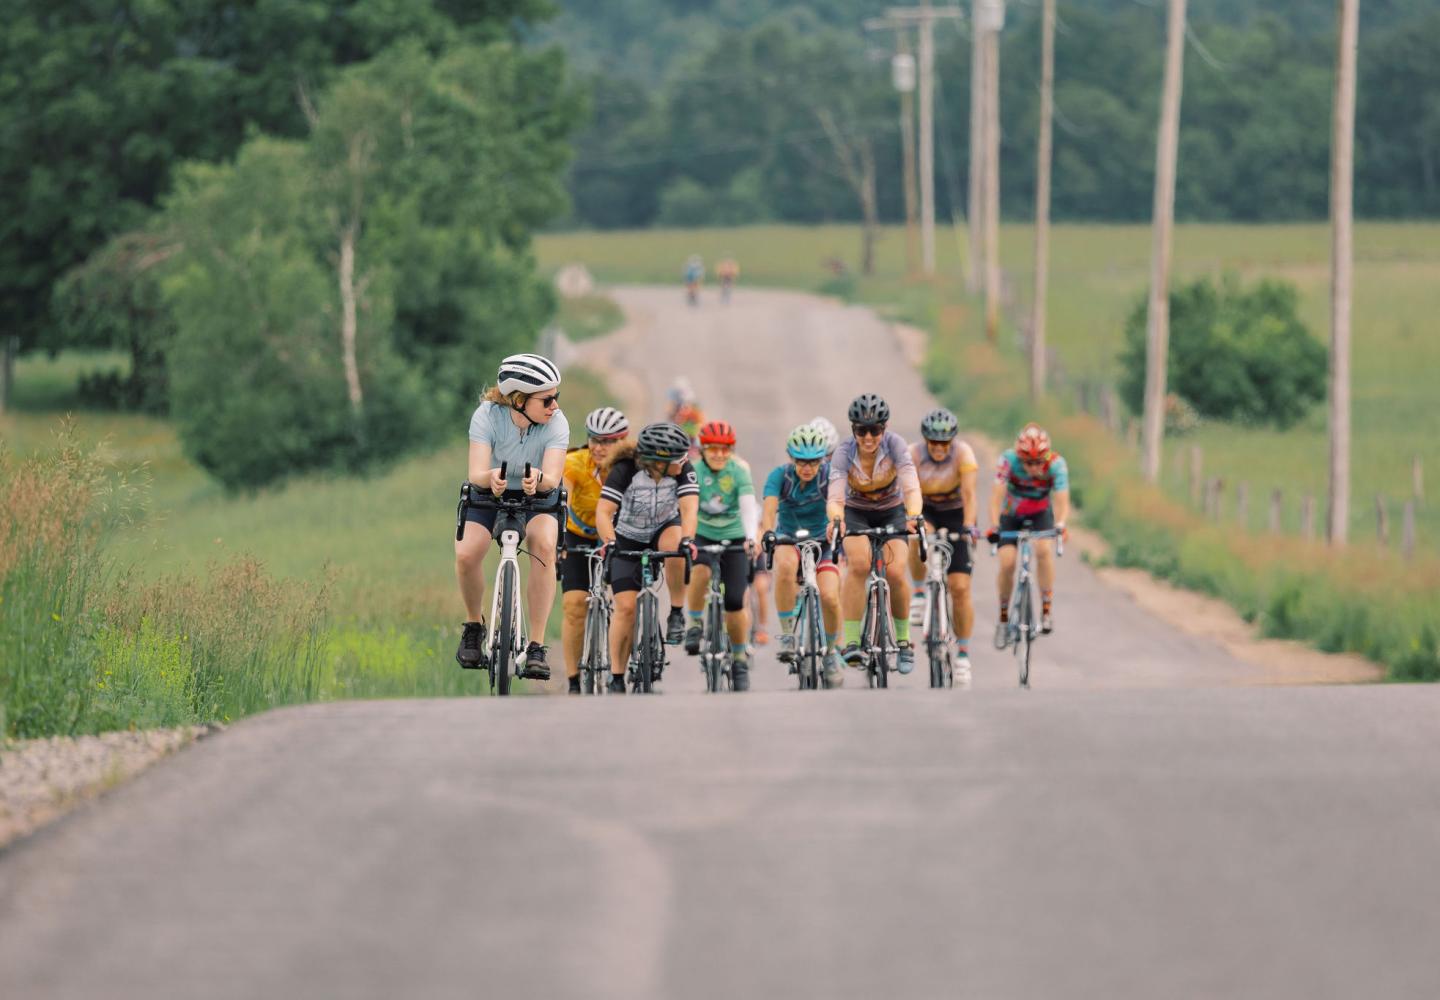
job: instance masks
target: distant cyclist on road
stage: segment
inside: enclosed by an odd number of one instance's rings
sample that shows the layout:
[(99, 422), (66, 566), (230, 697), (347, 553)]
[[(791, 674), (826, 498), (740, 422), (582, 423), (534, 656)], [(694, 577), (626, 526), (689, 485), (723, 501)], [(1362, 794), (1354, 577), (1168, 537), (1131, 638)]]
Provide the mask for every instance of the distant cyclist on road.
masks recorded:
[[(611, 626), (612, 676), (607, 690), (624, 694), (624, 675), (632, 647), (637, 598), (642, 582), (640, 560), (626, 554), (645, 549), (671, 551), (693, 548), (698, 519), (699, 487), (695, 472), (688, 459), (689, 442), (683, 430), (671, 422), (649, 424), (639, 432), (632, 450), (628, 445), (618, 445), (596, 507), (596, 529), (601, 542), (614, 547), (610, 575), (615, 602)], [(666, 561), (665, 579), (670, 599), (670, 610), (666, 625), (665, 643), (679, 644), (684, 631), (684, 560), (677, 558)]]
[(613, 452), (626, 438), (629, 428), (628, 418), (616, 408), (605, 406), (592, 411), (586, 418), (587, 444), (570, 452), (565, 459), (564, 480), (568, 499), (565, 528), (567, 548), (572, 550), (562, 566), (562, 639), (570, 694), (580, 694), (580, 661), (583, 645), (591, 562), (573, 549), (598, 545), (599, 537), (595, 525), (597, 504)]
[(686, 652), (696, 656), (700, 650), (704, 609), (711, 573), (720, 572), (723, 579), (725, 622), (731, 645), (732, 681), (734, 691), (749, 690), (747, 645), (750, 627), (746, 598), (751, 560), (755, 552), (758, 521), (758, 504), (749, 467), (733, 455), (737, 437), (733, 427), (726, 421), (711, 421), (702, 426), (699, 433), (703, 462), (695, 469), (699, 487), (699, 522), (696, 543), (702, 546), (733, 542), (743, 542), (746, 549), (714, 556), (701, 553), (693, 572), (688, 596), (689, 624), (684, 639)]
[[(974, 617), (971, 582), (972, 562), (968, 536), (976, 526), (978, 464), (973, 449), (966, 442), (958, 440), (958, 419), (949, 409), (936, 409), (927, 414), (921, 422), (922, 442), (912, 445), (910, 451), (915, 464), (924, 500), (923, 515), (928, 529), (944, 529), (951, 533), (954, 546), (946, 576), (952, 609), (952, 623), (958, 655), (954, 667), (957, 677), (968, 676), (970, 669), (968, 650)], [(924, 567), (920, 561), (919, 540), (912, 540), (910, 565), (914, 588), (911, 604), (911, 626), (920, 626), (924, 603)]]
[(703, 412), (699, 406), (695, 392), (689, 380), (684, 376), (678, 376), (667, 392), (667, 420), (680, 426), (691, 440), (691, 459), (699, 457), (698, 435), (699, 428), (705, 421)]
[[(539, 564), (528, 574), (527, 597), (530, 643), (518, 674), (523, 677), (548, 681), (547, 647), (542, 643), (554, 601), (556, 582), (553, 570), (559, 529), (559, 495), (569, 438), (568, 422), (559, 407), (560, 372), (550, 360), (535, 354), (517, 354), (501, 361), (494, 386), (486, 390), (469, 426), (468, 482), (500, 495), (554, 497), (556, 510), (529, 514), (525, 530), (524, 549)], [(465, 668), (484, 668), (486, 664), (485, 584), (482, 564), (491, 543), (497, 511), (466, 506), (463, 537), (455, 543), (457, 577), (467, 614), (456, 659)], [(529, 476), (524, 475), (527, 463), (532, 468)], [(506, 467), (506, 477), (501, 477), (501, 465)]]
[[(812, 423), (795, 428), (787, 441), (786, 450), (791, 462), (776, 467), (765, 481), (761, 536), (771, 533), (792, 537), (802, 528), (824, 546), (817, 564), (817, 578), (828, 648), (824, 662), (824, 680), (827, 687), (842, 686), (843, 675), (837, 649), (841, 634), (840, 583), (833, 545), (826, 537), (826, 498), (829, 475), (825, 432)], [(781, 659), (790, 662), (796, 653), (795, 620), (800, 558), (794, 546), (781, 546), (774, 549), (775, 598), (781, 630), (779, 651)]]
[[(1013, 447), (1002, 454), (998, 461), (990, 504), (992, 523), (987, 534), (993, 543), (1001, 532), (1057, 529), (1064, 533), (1070, 505), (1068, 468), (1064, 458), (1052, 450), (1050, 436), (1033, 421), (1021, 429)], [(1004, 648), (1007, 632), (1008, 610), (1017, 559), (1015, 539), (1000, 539), (1000, 568), (998, 576), (999, 616), (995, 636), (996, 648)], [(1049, 634), (1053, 627), (1052, 609), (1055, 568), (1053, 539), (1041, 539), (1034, 543), (1038, 563), (1036, 574), (1041, 591), (1041, 632)], [(998, 524), (993, 521), (999, 511)]]
[(699, 254), (692, 254), (686, 261), (684, 269), (684, 280), (688, 303), (693, 306), (698, 305), (700, 289), (705, 273), (703, 260)]
[[(827, 518), (833, 525), (842, 521), (846, 531), (891, 527), (902, 530), (920, 519), (923, 501), (916, 470), (905, 440), (887, 428), (891, 408), (880, 396), (868, 392), (853, 400), (848, 410), (853, 436), (840, 444), (831, 462), (827, 499)], [(865, 658), (860, 643), (871, 551), (869, 538), (846, 536), (843, 545), (847, 566), (842, 586), (845, 648), (842, 655), (846, 662), (856, 666)], [(913, 671), (915, 659), (908, 614), (907, 541), (902, 535), (885, 542), (883, 551), (891, 596), (892, 614), (898, 647), (897, 668), (902, 675)]]
[(716, 265), (715, 271), (717, 279), (720, 285), (722, 303), (728, 303), (740, 273), (740, 267), (732, 255), (726, 254)]

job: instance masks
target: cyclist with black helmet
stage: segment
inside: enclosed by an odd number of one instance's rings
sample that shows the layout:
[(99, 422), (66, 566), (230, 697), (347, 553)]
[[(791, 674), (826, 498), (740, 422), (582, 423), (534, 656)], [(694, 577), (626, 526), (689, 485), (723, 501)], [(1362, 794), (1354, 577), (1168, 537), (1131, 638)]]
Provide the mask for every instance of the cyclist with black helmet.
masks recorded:
[[(1070, 505), (1068, 467), (1064, 458), (1053, 450), (1048, 432), (1032, 421), (1020, 431), (1013, 447), (1004, 452), (998, 460), (990, 506), (992, 524), (987, 534), (991, 541), (999, 544), (1000, 566), (998, 575), (999, 615), (995, 636), (996, 647), (1003, 649), (1006, 642), (1009, 604), (1017, 559), (1015, 538), (1001, 538), (1001, 532), (1056, 530), (1064, 534)], [(1036, 575), (1042, 598), (1041, 631), (1048, 635), (1053, 629), (1052, 605), (1055, 576), (1054, 539), (1045, 538), (1033, 541), (1037, 564)]]
[[(642, 427), (633, 446), (618, 445), (596, 507), (595, 526), (601, 542), (614, 548), (609, 576), (615, 600), (611, 631), (612, 676), (607, 690), (624, 694), (624, 673), (632, 649), (637, 597), (641, 584), (640, 559), (625, 554), (647, 549), (669, 551), (689, 549), (693, 560), (699, 508), (699, 484), (688, 458), (690, 441), (682, 427), (665, 421)], [(684, 626), (684, 560), (667, 560), (665, 576), (670, 602), (665, 641), (671, 645), (681, 642)]]
[[(561, 374), (551, 361), (541, 356), (527, 353), (506, 357), (500, 364), (495, 385), (487, 389), (469, 424), (468, 481), (483, 489), (513, 497), (522, 495), (554, 500), (554, 510), (537, 509), (526, 515), (525, 549), (541, 567), (553, 567), (559, 531), (559, 494), (569, 437), (568, 423), (559, 406)], [(483, 561), (491, 543), (496, 510), (466, 506), (462, 536), (455, 544), (457, 578), (467, 616), (456, 658), (463, 668), (486, 668), (486, 626), (483, 615), (485, 591)], [(554, 572), (532, 567), (526, 586), (530, 635), (543, 638), (553, 605), (556, 583)], [(541, 680), (549, 679), (546, 645), (537, 640), (530, 641), (519, 676)]]
[(747, 644), (751, 620), (746, 605), (750, 561), (754, 557), (759, 514), (750, 468), (734, 455), (736, 436), (733, 426), (722, 420), (712, 420), (698, 429), (703, 461), (695, 470), (699, 487), (698, 531), (695, 540), (700, 547), (743, 541), (745, 548), (717, 555), (701, 552), (694, 568), (688, 594), (689, 624), (684, 636), (685, 651), (694, 656), (700, 652), (703, 613), (712, 571), (721, 573), (724, 586), (725, 623), (731, 646), (732, 684), (734, 691), (745, 691), (749, 688)]
[(580, 661), (583, 645), (591, 562), (574, 551), (600, 544), (595, 522), (596, 508), (613, 453), (629, 432), (629, 423), (623, 412), (605, 405), (593, 411), (586, 418), (587, 444), (571, 451), (566, 457), (563, 478), (567, 493), (566, 546), (571, 552), (562, 565), (562, 641), (570, 693), (580, 694)]
[[(826, 499), (829, 475), (827, 435), (813, 422), (796, 428), (785, 443), (790, 462), (776, 467), (765, 480), (761, 536), (776, 534), (793, 538), (798, 530), (806, 530), (813, 539), (826, 540)], [(823, 677), (827, 688), (843, 685), (843, 675), (836, 647), (840, 639), (841, 621), (839, 569), (835, 562), (833, 546), (827, 541), (816, 567), (822, 614), (828, 641)], [(800, 558), (795, 548), (787, 545), (774, 548), (775, 598), (781, 631), (779, 657), (784, 662), (792, 662), (796, 653), (795, 620)]]
[[(915, 464), (924, 502), (922, 513), (928, 530), (944, 529), (951, 534), (954, 546), (947, 572), (947, 581), (952, 607), (952, 622), (958, 654), (954, 666), (956, 680), (963, 680), (971, 672), (968, 651), (974, 616), (971, 588), (972, 561), (968, 535), (973, 535), (976, 526), (978, 462), (970, 444), (957, 439), (959, 426), (957, 417), (948, 409), (938, 408), (927, 413), (920, 424), (923, 441), (911, 446), (911, 457)], [(919, 540), (912, 540), (910, 562), (914, 591), (911, 601), (910, 625), (918, 627), (924, 604), (924, 567), (920, 561)]]
[[(843, 523), (845, 531), (889, 527), (902, 530), (920, 520), (923, 502), (918, 477), (908, 446), (902, 437), (887, 428), (890, 412), (888, 404), (876, 394), (866, 393), (853, 400), (848, 410), (853, 436), (839, 445), (832, 459), (828, 483), (827, 518), (834, 526)], [(846, 538), (843, 544), (847, 567), (842, 585), (845, 648), (842, 654), (847, 663), (858, 664), (864, 660), (860, 639), (870, 561), (870, 543), (866, 537)], [(909, 640), (907, 542), (903, 536), (885, 541), (884, 554), (898, 649), (897, 668), (902, 675), (912, 672), (916, 656)]]

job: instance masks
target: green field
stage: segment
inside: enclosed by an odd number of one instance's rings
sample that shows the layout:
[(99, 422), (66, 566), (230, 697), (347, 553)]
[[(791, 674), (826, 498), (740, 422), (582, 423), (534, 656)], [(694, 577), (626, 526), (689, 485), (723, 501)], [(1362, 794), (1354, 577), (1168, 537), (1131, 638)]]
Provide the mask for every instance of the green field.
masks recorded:
[[(1362, 224), (1357, 227), (1354, 331), (1352, 539), (1374, 538), (1376, 494), (1389, 499), (1392, 545), (1398, 545), (1400, 504), (1411, 495), (1411, 460), (1418, 454), (1434, 480), (1440, 471), (1440, 423), (1430, 381), (1440, 370), (1440, 339), (1433, 335), (1434, 318), (1440, 315), (1440, 224)], [(832, 257), (852, 262), (858, 258), (859, 232), (855, 226), (758, 227), (718, 230), (551, 234), (538, 239), (539, 259), (549, 269), (574, 260), (586, 263), (600, 280), (676, 283), (686, 255), (700, 252), (710, 263), (726, 252), (735, 255), (742, 266), (742, 283), (821, 290), (836, 285), (823, 263)], [(1125, 315), (1147, 288), (1150, 245), (1148, 226), (1061, 225), (1053, 229), (1049, 337), (1071, 379), (1114, 380)], [(1324, 225), (1231, 226), (1180, 225), (1175, 236), (1175, 279), (1234, 270), (1248, 280), (1271, 275), (1295, 282), (1301, 293), (1303, 317), (1317, 339), (1328, 340), (1329, 232)], [(1297, 529), (1300, 498), (1308, 493), (1324, 501), (1328, 446), (1323, 404), (1300, 426), (1285, 432), (1225, 424), (1206, 425), (1190, 439), (1204, 446), (1206, 473), (1250, 484), (1252, 528), (1262, 526), (1271, 489), (1284, 490), (1286, 525)], [(890, 228), (879, 244), (876, 276), (857, 279), (848, 293), (894, 314), (933, 323), (938, 303), (963, 303), (961, 240), (947, 227), (937, 240), (939, 277), (933, 284), (904, 278), (904, 232)], [(1033, 272), (1033, 228), (1009, 224), (1002, 230), (1002, 254), (1013, 295), (1012, 313), (1029, 308)], [(1419, 543), (1433, 548), (1440, 540), (1440, 502), (1419, 507)], [(1173, 448), (1165, 466), (1172, 489), (1182, 489)]]

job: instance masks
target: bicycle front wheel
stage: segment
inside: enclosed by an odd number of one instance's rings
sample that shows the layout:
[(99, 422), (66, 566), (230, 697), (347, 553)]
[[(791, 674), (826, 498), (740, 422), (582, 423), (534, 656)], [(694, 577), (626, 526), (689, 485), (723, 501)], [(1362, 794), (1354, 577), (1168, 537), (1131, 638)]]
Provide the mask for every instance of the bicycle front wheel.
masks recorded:
[(513, 610), (517, 588), (517, 568), (509, 563), (501, 567), (500, 581), (499, 620), (496, 624), (496, 648), (492, 663), (492, 693), (507, 697), (510, 693), (514, 648), (514, 631), (516, 624), (513, 617)]
[(657, 622), (653, 595), (647, 595), (642, 604), (640, 617), (641, 625), (641, 641), (636, 690), (643, 693), (651, 693), (653, 689), (654, 668), (657, 652)]
[(1028, 586), (1021, 591), (1017, 621), (1019, 633), (1016, 638), (1015, 647), (1020, 688), (1029, 688), (1031, 646), (1034, 630), (1034, 624), (1031, 609), (1031, 598)]

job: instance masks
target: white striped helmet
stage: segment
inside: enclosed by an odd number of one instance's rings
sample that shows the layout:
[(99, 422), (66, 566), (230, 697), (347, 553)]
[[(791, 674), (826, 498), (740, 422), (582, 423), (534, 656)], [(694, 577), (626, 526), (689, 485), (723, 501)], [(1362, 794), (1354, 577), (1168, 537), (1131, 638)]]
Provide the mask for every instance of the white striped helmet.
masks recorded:
[(629, 429), (629, 421), (622, 412), (612, 407), (604, 406), (594, 410), (587, 416), (585, 425), (587, 433), (590, 437), (605, 439), (622, 437)]
[(537, 354), (524, 353), (507, 357), (500, 364), (497, 377), (497, 386), (501, 393), (507, 394), (518, 391), (529, 394), (557, 388), (561, 381), (560, 373), (551, 361)]

